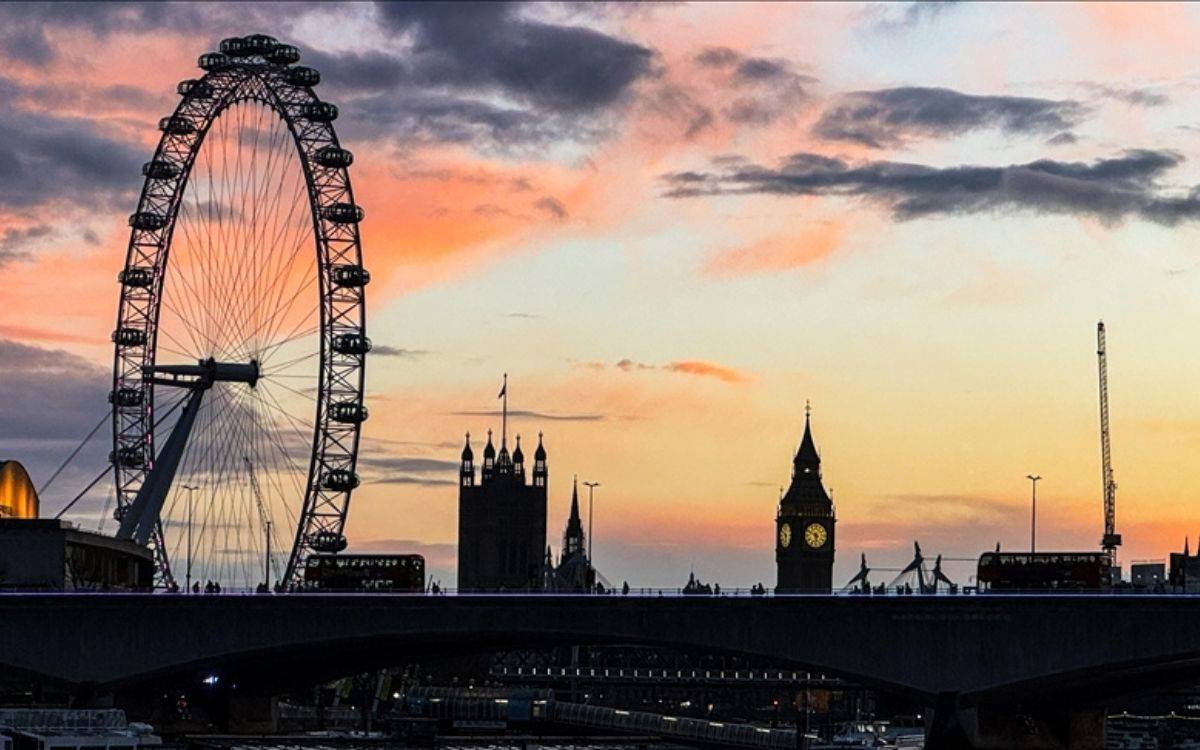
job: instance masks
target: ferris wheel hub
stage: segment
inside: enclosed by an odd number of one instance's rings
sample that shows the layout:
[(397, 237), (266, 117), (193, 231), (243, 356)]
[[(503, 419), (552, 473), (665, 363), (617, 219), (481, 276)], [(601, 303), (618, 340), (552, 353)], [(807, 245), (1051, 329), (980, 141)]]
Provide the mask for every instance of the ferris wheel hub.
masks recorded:
[(160, 385), (206, 389), (218, 382), (236, 382), (245, 383), (254, 389), (260, 377), (259, 360), (253, 359), (248, 363), (219, 362), (212, 358), (200, 360), (197, 365), (150, 365), (142, 368), (143, 373), (153, 384)]

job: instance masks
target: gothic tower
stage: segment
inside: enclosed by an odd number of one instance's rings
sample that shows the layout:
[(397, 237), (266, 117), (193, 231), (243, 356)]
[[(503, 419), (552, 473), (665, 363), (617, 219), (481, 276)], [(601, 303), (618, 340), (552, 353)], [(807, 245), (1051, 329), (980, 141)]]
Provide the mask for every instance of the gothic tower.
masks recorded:
[(791, 484), (780, 500), (777, 513), (776, 526), (777, 593), (830, 593), (832, 589), (832, 570), (834, 558), (835, 515), (832, 501), (822, 484), (819, 457), (811, 432), (811, 411), (806, 405), (806, 418), (803, 438), (794, 458)]
[(475, 456), (468, 437), (462, 453), (459, 477), (458, 584), (459, 591), (537, 591), (543, 588), (546, 535), (547, 495), (548, 476), (546, 451), (540, 440), (534, 455), (532, 484), (527, 484), (525, 458), (519, 435), (511, 455), (507, 443), (507, 380), (500, 395), (504, 400), (499, 451), (495, 446), (489, 429), (477, 482), (474, 461)]
[(584, 553), (585, 537), (580, 515), (576, 477), (573, 481), (573, 487), (570, 514), (563, 538), (562, 557), (563, 562)]

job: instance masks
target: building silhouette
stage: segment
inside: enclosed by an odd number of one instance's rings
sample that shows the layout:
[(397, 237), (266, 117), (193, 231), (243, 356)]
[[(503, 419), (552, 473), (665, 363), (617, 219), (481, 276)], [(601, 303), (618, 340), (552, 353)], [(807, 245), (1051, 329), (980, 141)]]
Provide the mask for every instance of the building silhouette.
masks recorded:
[(595, 588), (596, 574), (587, 555), (585, 535), (579, 509), (577, 477), (573, 482), (571, 507), (568, 519), (563, 535), (563, 541), (557, 566), (554, 564), (550, 548), (546, 547), (545, 570), (545, 588), (549, 591), (582, 593), (591, 591)]
[(835, 549), (835, 515), (832, 501), (822, 483), (819, 456), (811, 433), (811, 410), (806, 407), (805, 429), (801, 443), (794, 457), (791, 485), (779, 500), (776, 522), (777, 593), (829, 593), (832, 589), (832, 571)]
[(518, 434), (515, 449), (509, 454), (505, 435), (502, 431), (500, 451), (495, 450), (490, 429), (477, 481), (469, 432), (462, 454), (459, 485), (458, 586), (459, 591), (538, 591), (542, 589), (547, 521), (547, 457), (540, 432), (529, 484), (526, 481), (525, 461)]

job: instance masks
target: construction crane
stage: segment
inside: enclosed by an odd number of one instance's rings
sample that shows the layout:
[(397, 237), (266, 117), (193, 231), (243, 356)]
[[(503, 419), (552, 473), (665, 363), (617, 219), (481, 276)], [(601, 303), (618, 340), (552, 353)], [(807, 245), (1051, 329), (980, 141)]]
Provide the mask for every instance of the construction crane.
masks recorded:
[(252, 490), (256, 503), (260, 521), (264, 529), (266, 544), (264, 564), (264, 582), (269, 588), (271, 580), (272, 568), (276, 568), (276, 577), (278, 577), (278, 571), (272, 556), (271, 543), (271, 536), (273, 523), (264, 503), (254, 470), (254, 466), (248, 456), (244, 456), (243, 459), (247, 467)]
[(1104, 533), (1101, 543), (1102, 548), (1115, 564), (1116, 548), (1122, 544), (1121, 535), (1115, 532), (1115, 504), (1116, 484), (1114, 479), (1111, 455), (1105, 336), (1105, 325), (1101, 320), (1097, 326), (1097, 347), (1099, 379), (1100, 429), (1102, 460), (1102, 473), (1104, 508)]

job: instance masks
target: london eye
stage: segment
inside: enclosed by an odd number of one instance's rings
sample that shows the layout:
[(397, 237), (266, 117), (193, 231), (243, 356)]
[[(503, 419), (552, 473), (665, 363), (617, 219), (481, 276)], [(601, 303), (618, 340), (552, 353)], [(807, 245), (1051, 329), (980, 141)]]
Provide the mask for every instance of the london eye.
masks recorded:
[(153, 548), (158, 587), (172, 588), (206, 580), (237, 588), (272, 582), (285, 587), (298, 581), (308, 554), (341, 551), (351, 494), (359, 482), (356, 467), (361, 424), (369, 415), (363, 401), (364, 363), (372, 344), (366, 334), (364, 289), (371, 278), (362, 263), (359, 225), (364, 213), (355, 201), (348, 170), (355, 159), (335, 135), (336, 106), (318, 98), (319, 71), (299, 64), (298, 48), (264, 35), (229, 38), (197, 61), (204, 74), (178, 84), (179, 106), (157, 123), (162, 135), (151, 159), (143, 165), (144, 184), (135, 212), (129, 217), (130, 239), (120, 282), (118, 318), (113, 334), (112, 451), (119, 535)]

